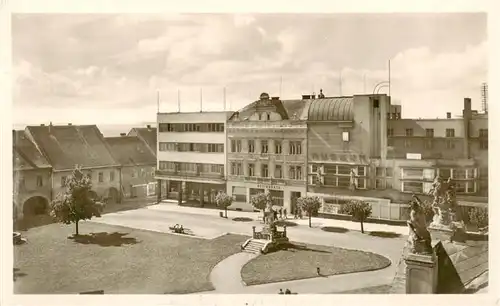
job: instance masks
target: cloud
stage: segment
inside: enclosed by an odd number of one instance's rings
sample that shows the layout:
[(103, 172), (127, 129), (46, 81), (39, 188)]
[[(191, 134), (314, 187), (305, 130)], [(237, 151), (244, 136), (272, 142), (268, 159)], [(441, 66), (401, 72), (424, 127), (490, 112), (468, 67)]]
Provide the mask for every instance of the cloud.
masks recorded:
[[(183, 110), (199, 110), (201, 88), (204, 109), (223, 109), (223, 88), (226, 88), (227, 105), (237, 109), (254, 100), (263, 92), (291, 99), (322, 88), (327, 95), (339, 95), (341, 83), (343, 95), (371, 93), (375, 84), (388, 78), (387, 61), (391, 58), (391, 95), (403, 103), (403, 115), (417, 117), (443, 115), (446, 111), (460, 112), (463, 97), (470, 96), (475, 106), (479, 105), (479, 85), (487, 79), (487, 48), (484, 17), (464, 14), (436, 16), (360, 15), (283, 15), (275, 14), (253, 15), (166, 15), (13, 15), (14, 107), (19, 117), (14, 120), (23, 121), (24, 109), (42, 106), (56, 110), (61, 118), (88, 114), (82, 110), (136, 109), (129, 116), (149, 116), (137, 121), (154, 121), (157, 90), (161, 90), (162, 106), (165, 110), (177, 111), (177, 97), (180, 90)], [(42, 31), (45, 35), (31, 35)]]

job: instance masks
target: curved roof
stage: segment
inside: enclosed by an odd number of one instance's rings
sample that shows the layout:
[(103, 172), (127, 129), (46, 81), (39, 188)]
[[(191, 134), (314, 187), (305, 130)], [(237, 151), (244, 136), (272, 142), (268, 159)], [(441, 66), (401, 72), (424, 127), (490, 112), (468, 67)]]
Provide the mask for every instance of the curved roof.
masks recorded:
[(313, 121), (350, 121), (354, 120), (353, 107), (353, 97), (338, 97), (335, 98), (312, 99), (308, 111), (308, 120)]

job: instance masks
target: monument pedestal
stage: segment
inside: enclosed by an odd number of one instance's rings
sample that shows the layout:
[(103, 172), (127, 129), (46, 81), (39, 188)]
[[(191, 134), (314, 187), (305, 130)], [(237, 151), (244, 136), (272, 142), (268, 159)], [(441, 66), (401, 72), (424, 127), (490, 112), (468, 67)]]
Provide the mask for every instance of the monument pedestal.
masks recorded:
[(406, 268), (406, 294), (433, 294), (437, 293), (438, 275), (438, 260), (434, 250), (431, 255), (426, 255), (411, 253), (406, 254), (405, 258)]
[(439, 224), (431, 223), (428, 228), (429, 231), (433, 240), (447, 241), (456, 242), (463, 242), (467, 240), (467, 234), (465, 229), (463, 225), (459, 223), (455, 223), (455, 226), (451, 225), (443, 225)]

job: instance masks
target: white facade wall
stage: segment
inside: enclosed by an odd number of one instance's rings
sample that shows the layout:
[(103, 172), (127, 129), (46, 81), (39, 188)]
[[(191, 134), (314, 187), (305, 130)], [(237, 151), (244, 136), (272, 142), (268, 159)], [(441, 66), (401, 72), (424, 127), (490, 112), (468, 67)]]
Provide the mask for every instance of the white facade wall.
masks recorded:
[[(157, 167), (158, 170), (160, 161), (176, 162), (191, 163), (220, 164), (224, 165), (224, 172), (227, 177), (227, 169), (226, 164), (228, 147), (227, 142), (227, 130), (226, 123), (232, 112), (194, 112), (190, 113), (159, 113), (157, 116)], [(160, 151), (160, 142), (181, 143), (199, 143), (224, 144), (224, 153), (177, 152), (173, 151)], [(224, 132), (160, 132), (159, 125), (163, 123), (181, 124), (192, 123), (220, 123), (224, 124)]]

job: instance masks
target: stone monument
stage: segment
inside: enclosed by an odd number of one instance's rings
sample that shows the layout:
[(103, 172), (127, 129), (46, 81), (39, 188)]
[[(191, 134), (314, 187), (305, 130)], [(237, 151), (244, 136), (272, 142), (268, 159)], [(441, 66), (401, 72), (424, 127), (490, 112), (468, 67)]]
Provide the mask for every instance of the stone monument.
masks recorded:
[(406, 293), (412, 294), (419, 293), (436, 293), (437, 289), (438, 273), (438, 262), (436, 254), (432, 245), (432, 239), (430, 233), (427, 228), (425, 217), (420, 199), (413, 194), (411, 205), (410, 219), (407, 223), (409, 228), (409, 234), (407, 246), (407, 254), (404, 255), (406, 266), (405, 272), (406, 276)]
[(433, 198), (432, 206), (434, 211), (434, 216), (429, 228), (440, 240), (447, 240), (444, 238), (448, 238), (451, 240), (461, 240), (465, 235), (465, 226), (460, 214), (457, 203), (454, 183), (452, 182), (451, 178), (445, 181), (439, 176), (435, 177), (430, 193)]
[(265, 224), (269, 225), (270, 224), (274, 222), (274, 215), (272, 207), (273, 207), (272, 198), (271, 194), (270, 194), (269, 190), (266, 190), (265, 193), (266, 199), (265, 218), (266, 216)]
[(432, 250), (431, 241), (432, 241), (430, 233), (427, 228), (425, 217), (422, 207), (422, 203), (417, 196), (413, 195), (413, 199), (411, 203), (410, 220), (406, 222), (409, 228), (409, 233), (408, 244), (410, 252), (416, 254), (431, 254)]

